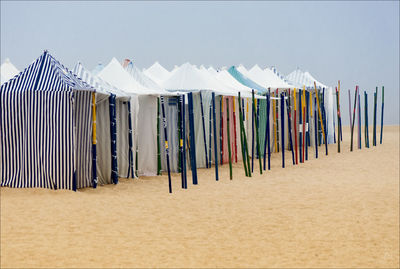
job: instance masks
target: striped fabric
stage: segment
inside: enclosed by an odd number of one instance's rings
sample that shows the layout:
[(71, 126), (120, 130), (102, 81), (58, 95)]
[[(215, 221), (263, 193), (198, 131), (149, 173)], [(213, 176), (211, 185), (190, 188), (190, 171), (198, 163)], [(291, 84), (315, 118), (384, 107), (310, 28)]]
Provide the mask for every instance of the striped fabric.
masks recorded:
[[(55, 189), (66, 189), (72, 190), (92, 185), (90, 159), (85, 159), (90, 156), (91, 134), (91, 104), (86, 99), (94, 89), (77, 78), (46, 51), (41, 56), (21, 73), (1, 86), (0, 93), (0, 165), (1, 186), (6, 186), (19, 188), (36, 187)], [(87, 154), (87, 144), (90, 148)]]

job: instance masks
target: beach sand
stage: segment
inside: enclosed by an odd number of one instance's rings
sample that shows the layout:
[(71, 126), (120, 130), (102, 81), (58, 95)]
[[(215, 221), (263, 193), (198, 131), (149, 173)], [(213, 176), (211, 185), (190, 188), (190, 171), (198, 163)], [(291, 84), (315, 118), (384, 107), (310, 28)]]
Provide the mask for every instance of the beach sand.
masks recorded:
[(19, 189), (1, 188), (1, 267), (206, 267), (347, 267), (399, 267), (399, 126), (384, 126), (384, 143), (373, 148), (349, 151), (350, 132), (345, 128), (343, 135), (342, 153), (337, 154), (337, 145), (329, 145), (329, 155), (325, 156), (323, 147), (319, 147), (319, 159), (314, 158), (314, 149), (310, 148), (310, 158), (306, 163), (293, 166), (291, 162), (291, 153), (286, 151), (286, 169), (281, 169), (281, 153), (273, 154), (271, 170), (259, 174), (258, 161), (254, 163), (254, 175), (250, 178), (245, 177), (242, 164), (233, 164), (233, 180), (229, 180), (229, 169), (227, 164), (220, 168), (220, 181), (215, 182), (214, 169), (198, 169), (199, 185), (193, 186), (188, 172), (188, 190), (181, 190), (179, 174), (173, 174), (173, 194), (169, 194), (167, 176), (143, 178), (138, 180), (122, 179), (118, 185), (110, 185), (76, 191), (54, 191), (43, 189)]

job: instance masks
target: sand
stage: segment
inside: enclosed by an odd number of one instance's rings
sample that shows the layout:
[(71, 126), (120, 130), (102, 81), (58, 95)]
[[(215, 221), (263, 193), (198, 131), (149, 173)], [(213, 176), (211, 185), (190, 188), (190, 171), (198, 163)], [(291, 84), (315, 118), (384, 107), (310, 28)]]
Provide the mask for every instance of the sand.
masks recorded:
[(315, 159), (312, 150), (309, 162), (296, 166), (291, 165), (291, 152), (286, 152), (286, 169), (281, 169), (281, 154), (273, 154), (272, 169), (260, 175), (257, 162), (253, 178), (246, 178), (241, 164), (234, 164), (234, 179), (230, 181), (228, 165), (224, 165), (220, 172), (221, 180), (216, 183), (213, 169), (202, 169), (198, 171), (199, 183), (196, 187), (190, 183), (187, 190), (180, 189), (180, 174), (173, 175), (173, 194), (168, 194), (167, 176), (147, 178), (138, 180), (124, 179), (117, 185), (102, 186), (97, 189), (84, 189), (77, 192), (39, 189), (19, 189), (1, 188), (1, 267), (214, 267), (336, 267), (399, 267), (399, 126), (384, 126), (384, 144), (368, 149), (349, 151), (349, 133), (347, 128), (343, 135), (342, 153), (338, 154), (336, 145), (329, 145), (329, 156), (325, 156), (321, 146), (319, 159)]

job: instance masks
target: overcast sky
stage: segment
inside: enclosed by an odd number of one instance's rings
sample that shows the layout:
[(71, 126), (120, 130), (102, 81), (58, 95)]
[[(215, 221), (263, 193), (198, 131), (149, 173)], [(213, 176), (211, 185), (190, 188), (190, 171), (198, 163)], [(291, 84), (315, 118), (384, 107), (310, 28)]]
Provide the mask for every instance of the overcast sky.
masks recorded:
[(73, 67), (78, 60), (91, 69), (99, 62), (106, 64), (114, 56), (118, 59), (130, 58), (140, 67), (148, 67), (156, 60), (168, 69), (187, 61), (199, 65), (226, 66), (242, 64), (249, 68), (255, 64), (262, 66), (276, 66), (281, 73), (288, 74), (297, 67), (308, 71), (324, 84), (335, 86), (340, 78), (343, 92), (341, 103), (344, 123), (348, 123), (348, 108), (347, 89), (354, 91), (356, 85), (370, 93), (369, 104), (371, 108), (374, 87), (385, 85), (385, 124), (399, 124), (399, 2), (360, 2), (330, 2), (324, 1), (300, 2), (193, 2), (104, 2), (60, 2), (17, 2), (1, 1), (1, 63), (8, 57), (21, 71), (46, 49), (66, 66)]

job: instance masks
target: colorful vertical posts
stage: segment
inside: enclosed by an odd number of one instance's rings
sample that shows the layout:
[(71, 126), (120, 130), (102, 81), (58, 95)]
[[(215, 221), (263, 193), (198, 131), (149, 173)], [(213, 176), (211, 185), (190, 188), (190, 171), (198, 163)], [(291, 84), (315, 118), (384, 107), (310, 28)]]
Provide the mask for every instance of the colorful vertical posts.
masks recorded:
[(340, 112), (339, 95), (338, 89), (336, 86), (336, 100), (337, 106), (336, 104), (337, 109), (337, 113), (338, 127), (337, 126), (338, 130), (337, 133), (338, 139), (337, 137), (338, 145), (338, 153), (340, 153), (340, 141), (341, 143), (340, 135), (341, 131), (340, 128), (341, 130), (340, 121)]
[(216, 181), (220, 180), (219, 179), (218, 174), (218, 153), (217, 148), (218, 150), (217, 143), (217, 137), (216, 132), (217, 134), (216, 127), (216, 109), (215, 94), (216, 93), (212, 92), (212, 97), (213, 121), (213, 127), (214, 145), (214, 149), (215, 167), (215, 173)]
[(165, 143), (166, 159), (167, 165), (168, 177), (169, 193), (172, 193), (172, 188), (170, 171), (169, 152), (168, 144), (167, 129), (167, 123), (165, 115), (165, 111), (164, 98), (163, 96), (160, 96), (161, 107), (162, 111), (162, 118), (164, 133)]
[(365, 116), (365, 125), (364, 129), (365, 137), (365, 147), (368, 148), (369, 148), (369, 138), (368, 121), (368, 96), (365, 90), (364, 92), (364, 98), (365, 106), (364, 104)]
[(302, 103), (303, 99), (302, 96), (302, 92), (300, 88), (299, 90), (299, 127), (299, 149), (300, 163), (304, 162), (303, 157), (303, 122), (302, 109), (303, 105)]
[(320, 119), (321, 127), (322, 131), (325, 144), (326, 154), (327, 155), (328, 155), (328, 151), (327, 142), (326, 138), (325, 133), (324, 127), (323, 120), (321, 113), (321, 111), (319, 103), (318, 93), (315, 81), (314, 83), (315, 91), (316, 95), (318, 110), (318, 114)]
[(227, 131), (228, 149), (228, 156), (229, 162), (230, 176), (230, 180), (232, 180), (232, 160), (231, 151), (230, 134), (229, 116), (229, 100), (226, 101), (227, 121)]
[(234, 155), (235, 159), (235, 163), (237, 163), (237, 134), (236, 117), (236, 112), (235, 99), (236, 98), (232, 97), (233, 101), (233, 117), (234, 133), (234, 147), (235, 157)]
[(284, 94), (282, 91), (280, 98), (280, 104), (281, 112), (280, 110), (281, 118), (281, 140), (282, 158), (282, 168), (286, 167), (285, 166), (285, 157), (284, 155), (285, 151), (284, 134), (284, 113)]
[(382, 86), (382, 99), (381, 114), (381, 123), (380, 138), (380, 144), (382, 144), (383, 134), (383, 124), (384, 108), (384, 86)]
[[(314, 104), (315, 112), (314, 121), (315, 127), (314, 125), (315, 132), (314, 130), (315, 140), (315, 150), (316, 152), (315, 157), (318, 158), (318, 122), (317, 105), (317, 97), (314, 97)], [(317, 93), (316, 94), (317, 96)]]
[(185, 144), (186, 146), (185, 137), (185, 96), (180, 94), (179, 99), (180, 97), (180, 102), (179, 104), (181, 108), (180, 109), (180, 117), (181, 119), (180, 124), (180, 128), (181, 130), (179, 140), (180, 153), (181, 162), (180, 160), (181, 168), (181, 179), (182, 187), (183, 189), (187, 189), (187, 181), (186, 160), (186, 149)]
[(161, 154), (160, 137), (160, 98), (157, 98), (157, 175), (161, 175)]
[(190, 150), (192, 177), (192, 181), (194, 185), (198, 185), (197, 174), (196, 154), (195, 143), (195, 137), (194, 124), (193, 103), (193, 93), (189, 91), (188, 96), (188, 103), (189, 123), (189, 128), (190, 146)]
[(355, 116), (357, 100), (357, 96), (358, 86), (356, 86), (355, 95), (354, 105), (352, 121), (351, 130), (351, 142), (350, 151), (353, 151), (353, 136), (355, 120)]
[(292, 160), (294, 166), (295, 164), (295, 159), (293, 146), (292, 137), (291, 121), (291, 117), (290, 100), (290, 90), (289, 88), (288, 95), (286, 101), (287, 114), (288, 122), (288, 129), (289, 145), (291, 150), (292, 156)]
[(294, 100), (294, 124), (293, 122), (294, 127), (294, 131), (295, 147), (295, 156), (296, 164), (298, 164), (298, 158), (297, 141), (297, 108), (296, 93), (296, 89), (295, 87), (293, 92)]
[[(260, 175), (261, 173), (262, 175), (262, 166), (260, 153), (260, 149), (259, 132), (259, 125), (257, 120), (255, 120), (256, 137), (257, 149), (257, 153), (259, 160)], [(253, 108), (253, 118), (255, 118), (256, 105), (255, 102), (254, 90), (252, 90)], [(254, 147), (254, 141), (253, 143), (253, 149)], [(253, 158), (252, 160), (252, 166), (253, 164)], [(254, 158), (254, 153), (253, 156)], [(254, 139), (254, 136), (253, 137)], [(252, 167), (253, 169), (253, 166)]]
[(97, 142), (96, 133), (96, 96), (95, 98), (96, 93), (92, 91), (92, 184), (93, 188), (97, 188), (97, 159), (96, 146)]
[[(241, 140), (242, 146), (242, 150), (243, 162), (246, 176), (251, 177), (250, 163), (250, 159), (249, 154), (247, 140), (246, 134), (244, 126), (244, 122), (243, 118), (244, 114), (244, 110), (242, 110), (239, 114), (240, 124)], [(241, 102), (240, 91), (238, 94), (238, 99), (239, 105), (241, 104), (245, 104)], [(239, 106), (239, 110), (241, 110), (240, 108)]]
[(374, 110), (373, 127), (373, 146), (376, 146), (376, 124), (377, 108), (377, 101), (378, 87), (376, 87), (376, 90), (374, 94)]
[(110, 127), (111, 149), (111, 165), (112, 169), (111, 178), (113, 183), (116, 184), (118, 183), (118, 169), (117, 148), (117, 140), (116, 119), (116, 96), (112, 93), (109, 98), (109, 103), (110, 123)]
[(202, 96), (201, 91), (199, 93), (200, 99), (201, 113), (202, 121), (203, 133), (203, 137), (205, 152), (205, 158), (206, 168), (208, 168), (208, 155), (206, 139), (205, 123), (204, 116), (204, 112)]

